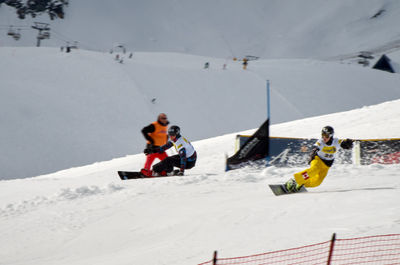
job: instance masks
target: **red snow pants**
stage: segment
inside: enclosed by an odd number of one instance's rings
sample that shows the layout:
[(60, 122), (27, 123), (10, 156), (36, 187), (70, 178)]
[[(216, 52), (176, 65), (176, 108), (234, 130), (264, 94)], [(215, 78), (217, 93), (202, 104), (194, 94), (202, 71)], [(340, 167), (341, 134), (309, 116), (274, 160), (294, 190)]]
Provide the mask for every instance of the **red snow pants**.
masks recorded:
[(156, 153), (148, 154), (146, 157), (146, 161), (144, 167), (145, 170), (149, 172), (150, 172), (151, 166), (155, 159), (157, 158), (161, 161), (168, 157), (169, 156), (165, 153), (167, 152), (162, 152), (164, 153)]

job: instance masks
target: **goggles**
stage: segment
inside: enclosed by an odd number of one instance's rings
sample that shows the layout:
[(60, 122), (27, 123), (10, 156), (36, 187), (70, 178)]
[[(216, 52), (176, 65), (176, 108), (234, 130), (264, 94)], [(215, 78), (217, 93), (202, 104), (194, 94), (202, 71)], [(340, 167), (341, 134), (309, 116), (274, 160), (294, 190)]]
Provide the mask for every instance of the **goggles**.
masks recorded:
[(332, 135), (330, 133), (326, 132), (322, 132), (321, 136), (322, 134), (322, 137), (330, 138)]

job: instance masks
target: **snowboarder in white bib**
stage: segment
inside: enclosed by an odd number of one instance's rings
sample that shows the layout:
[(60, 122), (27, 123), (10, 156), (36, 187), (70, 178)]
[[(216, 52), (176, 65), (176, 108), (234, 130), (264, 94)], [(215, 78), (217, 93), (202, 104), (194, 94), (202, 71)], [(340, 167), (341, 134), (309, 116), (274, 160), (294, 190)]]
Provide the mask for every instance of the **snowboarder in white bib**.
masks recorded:
[(321, 138), (315, 144), (310, 156), (309, 163), (311, 167), (300, 172), (294, 174), (294, 179), (291, 179), (285, 183), (286, 189), (291, 192), (295, 192), (299, 190), (303, 185), (306, 187), (315, 187), (319, 186), (327, 175), (329, 170), (333, 163), (338, 150), (341, 148), (346, 149), (352, 149), (354, 140), (349, 139), (341, 140), (334, 137), (334, 129), (330, 126), (324, 126), (321, 133)]
[(163, 152), (168, 149), (174, 146), (178, 154), (176, 155), (170, 156), (158, 163), (153, 166), (153, 172), (158, 175), (165, 176), (171, 174), (174, 170), (174, 166), (179, 168), (175, 174), (183, 177), (185, 169), (189, 169), (194, 167), (196, 162), (197, 156), (196, 152), (194, 148), (188, 140), (181, 136), (179, 127), (175, 125), (169, 128), (168, 133), (170, 140), (164, 145), (159, 148), (158, 152)]

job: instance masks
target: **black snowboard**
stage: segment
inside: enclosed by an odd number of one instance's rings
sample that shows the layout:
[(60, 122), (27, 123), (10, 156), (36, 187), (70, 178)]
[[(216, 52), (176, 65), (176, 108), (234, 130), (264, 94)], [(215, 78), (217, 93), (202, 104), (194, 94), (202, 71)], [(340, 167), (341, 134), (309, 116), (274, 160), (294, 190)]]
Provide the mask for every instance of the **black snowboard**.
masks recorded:
[(299, 191), (295, 192), (291, 192), (287, 190), (284, 184), (270, 184), (269, 186), (275, 195), (278, 196), (282, 195), (298, 193), (307, 192), (307, 189), (303, 186), (301, 187)]
[(140, 171), (118, 171), (118, 175), (120, 176), (121, 180), (137, 179), (146, 178), (155, 178), (162, 177), (177, 176), (179, 170), (175, 170), (166, 176), (147, 176), (143, 175)]
[(120, 176), (121, 180), (135, 179), (142, 178), (146, 178), (146, 176), (142, 175), (141, 172), (129, 171), (118, 171), (118, 175)]

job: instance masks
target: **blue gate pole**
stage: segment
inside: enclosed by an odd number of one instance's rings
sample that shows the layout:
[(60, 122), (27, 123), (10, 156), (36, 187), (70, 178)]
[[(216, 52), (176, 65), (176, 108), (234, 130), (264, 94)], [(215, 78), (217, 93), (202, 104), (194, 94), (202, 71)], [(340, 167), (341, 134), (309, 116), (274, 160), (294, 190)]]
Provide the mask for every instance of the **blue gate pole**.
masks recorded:
[(267, 119), (271, 118), (270, 117), (270, 82), (268, 79), (266, 84), (267, 96)]
[[(267, 103), (267, 119), (269, 120), (268, 124), (268, 128), (270, 124), (270, 82), (271, 81), (267, 80), (266, 85)], [(266, 158), (266, 166), (269, 166), (270, 160), (270, 156), (269, 151), (270, 147), (268, 142), (268, 156)], [(269, 136), (269, 128), (268, 129), (268, 138)]]

